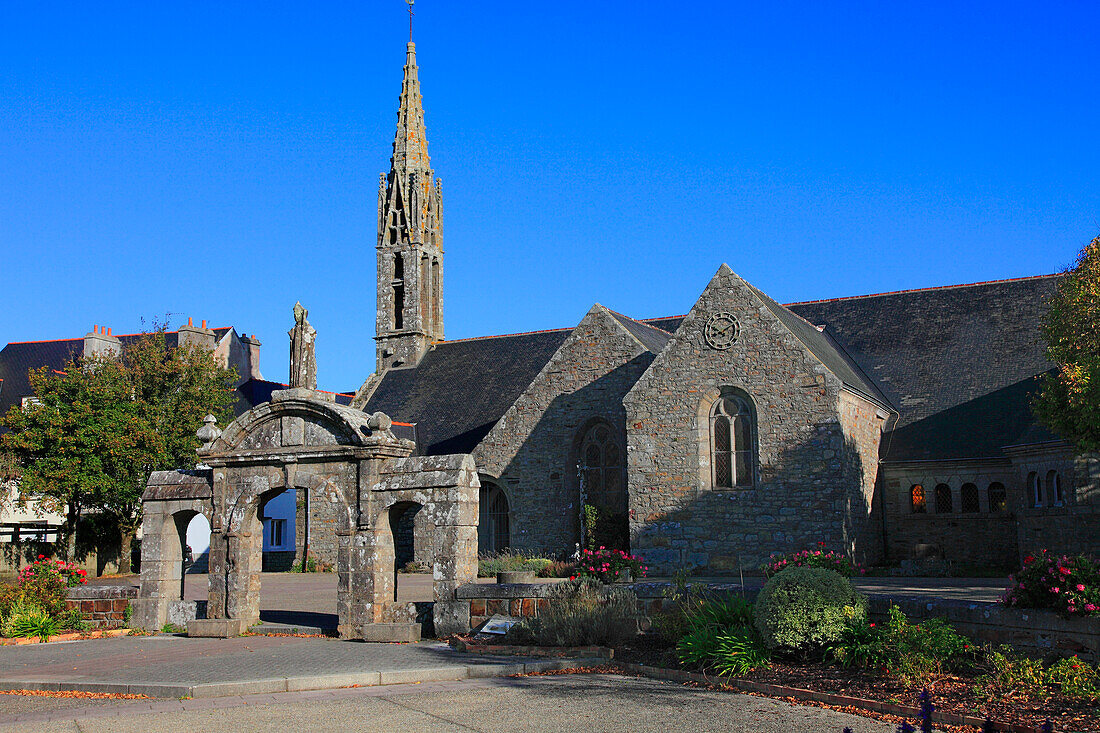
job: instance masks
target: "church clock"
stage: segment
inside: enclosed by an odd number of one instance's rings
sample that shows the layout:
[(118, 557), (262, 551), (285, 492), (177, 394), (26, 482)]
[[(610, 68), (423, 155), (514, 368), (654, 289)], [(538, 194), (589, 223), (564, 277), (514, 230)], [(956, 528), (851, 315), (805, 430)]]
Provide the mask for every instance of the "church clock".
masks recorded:
[(704, 339), (709, 346), (717, 350), (726, 350), (730, 348), (739, 336), (739, 323), (731, 313), (719, 312), (711, 316), (704, 328)]

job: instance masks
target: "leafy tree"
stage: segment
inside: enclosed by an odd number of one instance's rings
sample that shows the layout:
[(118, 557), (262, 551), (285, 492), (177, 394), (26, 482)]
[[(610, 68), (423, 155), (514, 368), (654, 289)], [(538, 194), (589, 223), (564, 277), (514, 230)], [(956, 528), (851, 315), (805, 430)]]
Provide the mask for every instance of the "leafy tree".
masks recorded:
[(10, 430), (0, 440), (0, 448), (17, 455), (21, 463), (20, 488), (22, 494), (40, 496), (48, 508), (65, 509), (66, 557), (75, 556), (75, 527), (83, 510), (95, 508), (110, 516), (120, 531), (120, 572), (130, 572), (130, 546), (141, 520), (141, 499), (150, 471), (193, 466), (199, 441), (194, 434), (206, 414), (212, 413), (225, 423), (230, 417), (236, 373), (217, 365), (208, 351), (194, 347), (168, 349), (163, 327), (124, 346), (122, 357), (72, 357), (61, 373), (44, 368), (30, 372), (30, 382), (38, 403), (25, 409), (14, 405), (2, 422)]
[(1060, 278), (1043, 327), (1050, 359), (1057, 365), (1057, 370), (1044, 378), (1041, 392), (1033, 403), (1034, 412), (1041, 422), (1055, 432), (1073, 443), (1082, 451), (1100, 451), (1100, 236), (1082, 249), (1074, 267)]

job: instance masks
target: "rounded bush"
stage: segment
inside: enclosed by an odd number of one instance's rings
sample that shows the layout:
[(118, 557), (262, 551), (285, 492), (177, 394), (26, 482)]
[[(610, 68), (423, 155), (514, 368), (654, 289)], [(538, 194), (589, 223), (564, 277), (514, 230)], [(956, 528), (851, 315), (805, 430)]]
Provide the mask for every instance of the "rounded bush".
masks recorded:
[(771, 649), (793, 652), (807, 652), (839, 641), (848, 621), (866, 619), (866, 599), (852, 587), (850, 581), (836, 572), (820, 568), (797, 566), (785, 569), (775, 575), (765, 584), (757, 599), (754, 618), (755, 624), (765, 643)]

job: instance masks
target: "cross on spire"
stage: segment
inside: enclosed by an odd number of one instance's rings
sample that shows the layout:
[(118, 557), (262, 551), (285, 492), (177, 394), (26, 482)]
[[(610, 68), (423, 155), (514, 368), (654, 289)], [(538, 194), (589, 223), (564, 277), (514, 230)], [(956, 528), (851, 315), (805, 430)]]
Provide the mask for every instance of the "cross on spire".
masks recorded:
[(415, 0), (405, 0), (408, 6), (409, 20), (409, 38), (411, 42), (413, 39), (413, 20), (414, 12), (413, 8)]

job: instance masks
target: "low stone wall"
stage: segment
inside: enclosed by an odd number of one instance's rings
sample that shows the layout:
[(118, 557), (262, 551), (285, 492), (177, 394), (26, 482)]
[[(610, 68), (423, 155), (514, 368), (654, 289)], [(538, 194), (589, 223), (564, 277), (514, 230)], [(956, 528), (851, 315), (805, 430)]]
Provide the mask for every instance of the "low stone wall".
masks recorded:
[(82, 613), (89, 628), (95, 630), (118, 628), (127, 625), (126, 610), (132, 598), (137, 598), (137, 588), (132, 586), (82, 586), (68, 589), (66, 605), (71, 609), (77, 609)]
[(883, 619), (891, 604), (898, 606), (912, 622), (918, 622), (939, 617), (949, 623), (961, 634), (975, 640), (997, 644), (1009, 644), (1022, 653), (1038, 657), (1075, 655), (1093, 662), (1100, 661), (1100, 618), (1069, 618), (1051, 611), (1013, 608), (994, 603), (968, 603), (959, 601), (871, 597), (869, 608), (872, 618)]
[[(1035, 657), (1077, 655), (1092, 662), (1100, 662), (1100, 618), (1068, 618), (1050, 611), (1010, 608), (994, 603), (970, 603), (959, 601), (871, 596), (869, 608), (872, 619), (883, 620), (891, 604), (897, 605), (914, 624), (932, 618), (942, 618), (951, 624), (959, 633), (976, 641), (1011, 645), (1022, 653)], [(471, 625), (474, 629), (495, 614), (519, 618), (535, 616), (549, 608), (552, 601), (554, 582), (525, 584), (470, 584), (460, 587), (456, 593), (458, 600), (470, 603)], [(637, 595), (639, 614), (643, 629), (647, 627), (649, 617), (671, 607), (673, 602), (667, 596), (672, 587), (666, 583), (637, 583), (625, 586)], [(742, 594), (738, 584), (709, 584), (710, 590), (718, 595)], [(748, 589), (743, 593), (753, 601), (758, 589)]]

